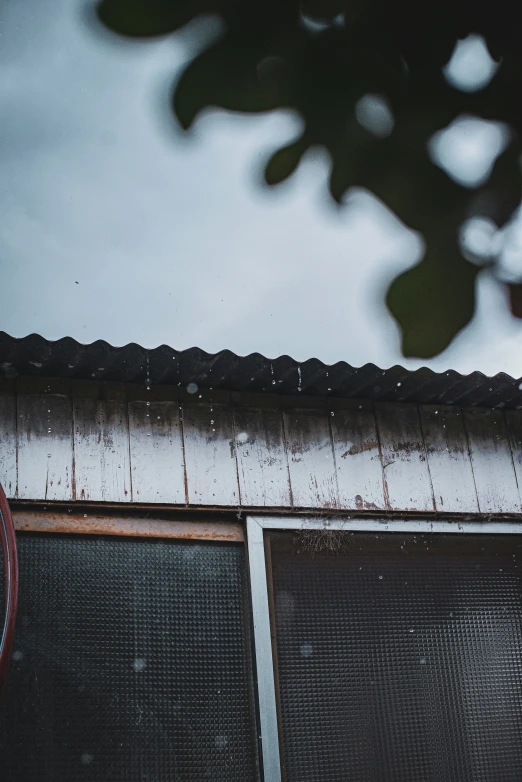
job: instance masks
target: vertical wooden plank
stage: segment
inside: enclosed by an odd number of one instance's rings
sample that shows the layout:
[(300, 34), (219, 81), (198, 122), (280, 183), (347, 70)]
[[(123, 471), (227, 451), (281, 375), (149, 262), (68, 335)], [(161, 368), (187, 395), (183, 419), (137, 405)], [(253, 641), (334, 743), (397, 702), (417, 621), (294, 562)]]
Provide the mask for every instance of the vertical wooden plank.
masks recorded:
[(18, 493), (19, 499), (38, 499), (67, 501), (73, 499), (73, 458), (71, 402), (69, 396), (49, 394), (21, 394), (18, 398)]
[(383, 474), (377, 430), (372, 404), (356, 402), (352, 409), (339, 411), (331, 418), (331, 425), (338, 485), (340, 507), (348, 509), (385, 509), (383, 485)]
[(380, 403), (376, 406), (376, 415), (381, 451), (384, 479), (385, 498), (390, 509), (406, 511), (426, 511), (434, 509), (432, 487), (427, 463), (418, 410), (416, 406), (406, 404)]
[(337, 481), (329, 419), (329, 414), (323, 414), (317, 411), (299, 410), (300, 411), (285, 412), (283, 416), (286, 436), (290, 481), (294, 507), (327, 508), (337, 508), (339, 504)]
[(239, 505), (240, 499), (236, 458), (233, 416), (231, 409), (214, 405), (185, 405), (183, 412), (183, 430), (188, 498), (190, 504), (201, 505)]
[(464, 416), (480, 512), (484, 513), (521, 512), (520, 499), (503, 411), (478, 408), (464, 409)]
[(420, 407), (421, 420), (428, 463), (432, 482), (435, 506), (438, 511), (472, 513), (478, 512), (478, 504), (462, 412), (458, 407), (425, 405)]
[(126, 406), (124, 402), (116, 399), (101, 400), (86, 398), (74, 398), (74, 437), (75, 459), (76, 499), (81, 500), (116, 502), (127, 502), (131, 500), (131, 485), (128, 424)]
[(522, 410), (507, 410), (505, 414), (509, 442), (511, 448), (512, 456), (519, 492), (522, 496)]
[(0, 480), (8, 499), (17, 497), (17, 463), (16, 432), (16, 398), (14, 393), (0, 394)]
[(179, 406), (178, 402), (162, 401), (130, 401), (129, 406), (129, 422), (132, 487), (132, 498), (134, 502), (186, 504), (183, 451)]
[(290, 507), (291, 503), (288, 468), (285, 449), (282, 416), (280, 412), (275, 410), (238, 408), (234, 411), (235, 435), (240, 491), (242, 506), (269, 506)]

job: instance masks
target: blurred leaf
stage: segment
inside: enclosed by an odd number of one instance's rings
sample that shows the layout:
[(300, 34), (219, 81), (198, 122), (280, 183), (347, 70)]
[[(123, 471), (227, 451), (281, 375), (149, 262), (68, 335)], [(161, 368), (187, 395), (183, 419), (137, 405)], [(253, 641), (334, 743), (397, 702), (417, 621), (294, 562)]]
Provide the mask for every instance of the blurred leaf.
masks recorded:
[(402, 334), (402, 349), (404, 356), (429, 359), (442, 352), (469, 322), (473, 316), (475, 304), (475, 280), (478, 268), (464, 259), (456, 247), (437, 247), (429, 246), (427, 254), (419, 264), (403, 273), (391, 284), (386, 297), (387, 306), (401, 328)]
[[(461, 257), (457, 243), (462, 224), (471, 217), (487, 217), (501, 227), (511, 218), (522, 197), (522, 176), (519, 162), (522, 132), (522, 51), (520, 47), (521, 12), (517, 4), (504, 2), (501, 9), (483, 3), (440, 1), (433, 7), (412, 0), (266, 0), (261, 6), (236, 0), (101, 0), (98, 7), (99, 18), (112, 30), (131, 37), (147, 37), (170, 34), (201, 13), (213, 12), (221, 18), (225, 32), (219, 41), (194, 54), (174, 88), (172, 110), (184, 129), (189, 129), (200, 112), (213, 107), (239, 112), (264, 112), (286, 107), (301, 116), (304, 128), (301, 138), (274, 152), (265, 169), (265, 181), (272, 186), (292, 176), (309, 146), (326, 148), (332, 162), (329, 186), (331, 197), (340, 204), (349, 189), (360, 186), (372, 192), (409, 227), (423, 234), (427, 250), (423, 261), (397, 278), (388, 291), (387, 304), (402, 329), (404, 354), (429, 358), (444, 349), (473, 316), (477, 268)], [(427, 150), (428, 139), (463, 115), (504, 122), (514, 131), (508, 148), (498, 157), (488, 182), (474, 191), (460, 186), (430, 160)], [(449, 61), (456, 43), (472, 33), (483, 35), (493, 56), (501, 61), (493, 80), (478, 92), (462, 92), (447, 82), (441, 68)], [(393, 131), (385, 138), (368, 123), (358, 124), (360, 99), (382, 99), (393, 113)], [(518, 287), (510, 286), (511, 310), (519, 318)], [(324, 23), (320, 33), (303, 23), (303, 16)]]
[(258, 73), (258, 65), (263, 59), (262, 54), (252, 45), (240, 38), (229, 37), (204, 52), (189, 64), (175, 87), (173, 102), (174, 113), (184, 129), (188, 129), (200, 111), (208, 107), (216, 107), (243, 112), (263, 112), (283, 106), (285, 90), (285, 79), (260, 80)]
[(301, 6), (302, 12), (305, 16), (311, 19), (324, 22), (329, 22), (345, 10), (346, 2), (342, 0), (304, 0)]
[(510, 310), (513, 316), (519, 319), (522, 319), (522, 284), (511, 283), (507, 285), (509, 296), (509, 302)]
[(270, 185), (276, 185), (287, 179), (295, 171), (309, 143), (303, 138), (302, 138), (278, 150), (274, 153), (268, 162), (265, 169), (265, 181)]
[(497, 158), (491, 175), (488, 180), (475, 194), (470, 197), (468, 212), (470, 217), (474, 216), (487, 217), (494, 221), (498, 227), (502, 227), (508, 222), (519, 205), (522, 197), (522, 173), (519, 162), (520, 156), (520, 149), (518, 140), (514, 139), (505, 151)]
[(202, 10), (203, 3), (186, 0), (179, 1), (173, 0), (101, 0), (98, 6), (98, 14), (103, 24), (113, 31), (129, 37), (155, 37), (170, 34), (184, 25), (197, 13)]

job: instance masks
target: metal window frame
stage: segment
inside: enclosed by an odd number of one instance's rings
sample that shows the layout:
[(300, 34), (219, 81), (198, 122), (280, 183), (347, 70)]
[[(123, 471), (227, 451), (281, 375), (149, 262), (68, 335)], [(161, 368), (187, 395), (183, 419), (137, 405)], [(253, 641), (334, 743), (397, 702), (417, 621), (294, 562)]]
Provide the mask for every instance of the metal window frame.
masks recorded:
[(260, 724), (260, 733), (262, 753), (264, 782), (282, 782), (277, 709), (272, 647), (264, 541), (264, 531), (268, 529), (285, 530), (289, 531), (307, 529), (362, 532), (486, 534), (522, 534), (522, 522), (510, 521), (455, 521), (412, 519), (377, 519), (357, 518), (345, 520), (303, 517), (251, 516), (247, 515), (246, 524), (251, 593)]

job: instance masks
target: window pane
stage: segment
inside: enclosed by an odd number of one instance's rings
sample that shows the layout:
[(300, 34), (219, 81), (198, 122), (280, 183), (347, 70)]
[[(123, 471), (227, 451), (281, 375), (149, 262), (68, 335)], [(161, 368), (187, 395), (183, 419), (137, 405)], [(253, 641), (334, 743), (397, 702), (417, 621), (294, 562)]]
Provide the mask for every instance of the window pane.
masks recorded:
[(321, 540), (277, 532), (269, 535), (273, 583), (284, 762), (287, 782), (406, 780), (485, 781), (520, 780), (522, 772), (522, 724), (521, 539), (509, 536), (345, 534), (342, 550), (309, 552)]
[(223, 780), (257, 780), (256, 737), (244, 607), (244, 550), (238, 545), (136, 539), (19, 535), (21, 580), (19, 612), (13, 659), (4, 699), (0, 702), (0, 765), (2, 782), (71, 782)]

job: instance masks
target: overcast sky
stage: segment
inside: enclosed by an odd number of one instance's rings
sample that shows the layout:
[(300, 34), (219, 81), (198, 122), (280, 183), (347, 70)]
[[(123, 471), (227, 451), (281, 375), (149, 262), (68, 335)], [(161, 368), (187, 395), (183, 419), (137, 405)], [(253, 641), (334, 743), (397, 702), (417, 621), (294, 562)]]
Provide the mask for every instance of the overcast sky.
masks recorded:
[[(165, 109), (173, 76), (186, 59), (191, 40), (170, 39), (149, 43), (124, 43), (85, 24), (82, 0), (3, 0), (1, 5), (0, 96), (2, 107), (0, 170), (2, 301), (0, 328), (18, 337), (35, 331), (52, 340), (68, 335), (86, 343), (101, 338), (118, 346), (134, 341), (151, 348), (163, 343), (181, 349), (196, 345), (212, 353), (225, 347), (243, 355), (257, 350), (271, 358), (287, 352), (299, 361), (315, 356), (328, 363), (345, 360), (357, 366), (371, 361), (385, 368), (398, 363), (414, 368), (427, 362), (405, 361), (400, 354), (398, 332), (382, 301), (383, 290), (396, 273), (419, 259), (423, 243), (369, 196), (358, 195), (339, 211), (330, 206), (325, 191), (327, 161), (321, 156), (308, 160), (291, 182), (275, 192), (260, 187), (260, 169), (269, 152), (299, 128), (299, 119), (283, 112), (264, 117), (239, 117), (215, 111), (200, 119), (190, 137), (183, 136), (169, 119)], [(478, 313), (473, 323), (444, 355), (429, 363), (433, 368), (522, 375), (522, 325), (507, 315), (501, 289), (489, 279), (480, 283)]]

